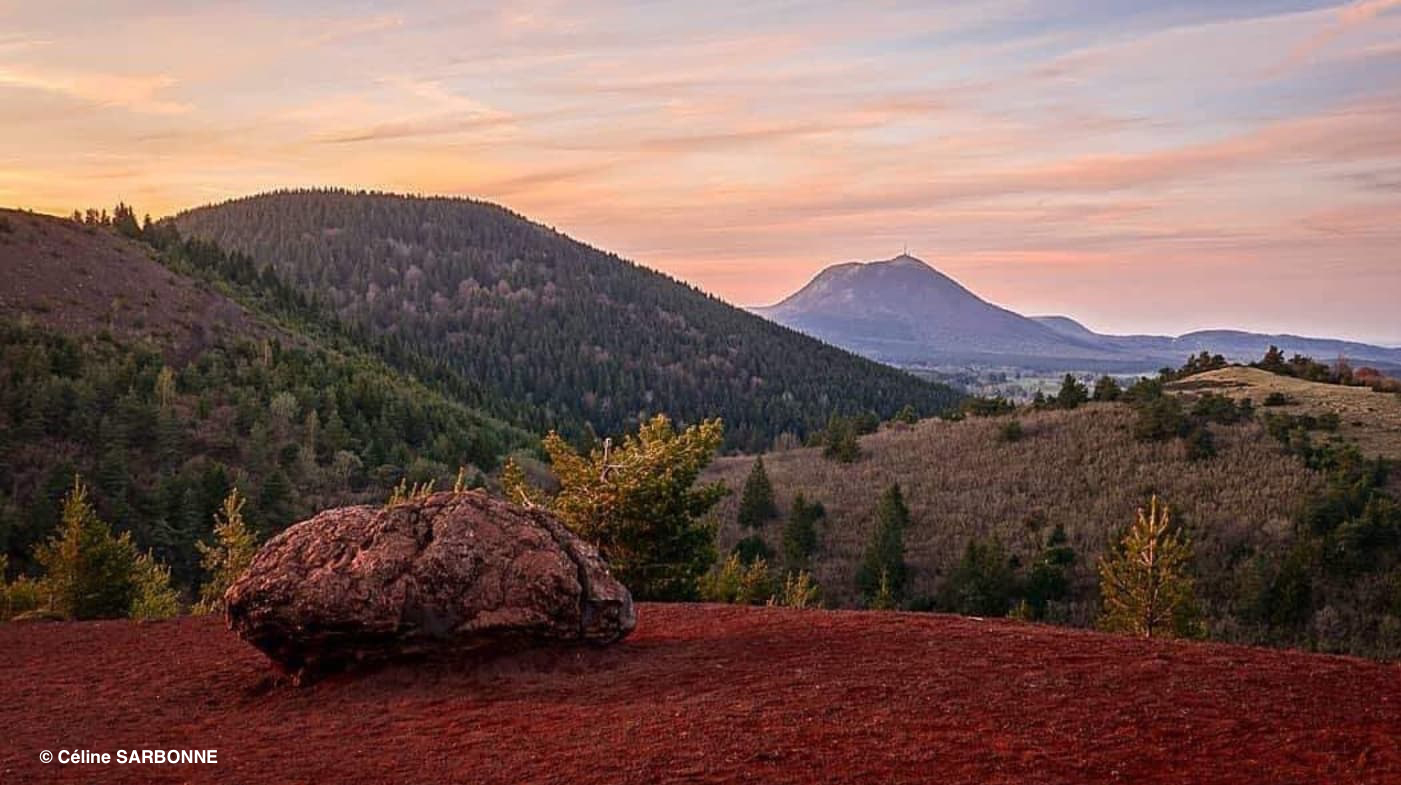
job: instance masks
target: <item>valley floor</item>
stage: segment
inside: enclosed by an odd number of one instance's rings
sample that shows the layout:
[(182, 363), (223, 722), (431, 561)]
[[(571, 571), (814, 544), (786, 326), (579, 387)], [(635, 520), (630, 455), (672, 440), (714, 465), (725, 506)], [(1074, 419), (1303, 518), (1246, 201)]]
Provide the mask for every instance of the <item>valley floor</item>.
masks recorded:
[[(299, 689), (272, 682), (263, 658), (209, 617), (153, 623), (112, 622), (0, 626), (0, 728), (0, 782), (475, 783), (915, 783), (1237, 783), (1401, 783), (1401, 666), (1337, 657), (1198, 643), (1153, 643), (1068, 629), (937, 615), (642, 604), (634, 636), (612, 648), (528, 653), (471, 667), (444, 663), (400, 664)], [(41, 765), (39, 752), (73, 750), (216, 748), (217, 765)]]

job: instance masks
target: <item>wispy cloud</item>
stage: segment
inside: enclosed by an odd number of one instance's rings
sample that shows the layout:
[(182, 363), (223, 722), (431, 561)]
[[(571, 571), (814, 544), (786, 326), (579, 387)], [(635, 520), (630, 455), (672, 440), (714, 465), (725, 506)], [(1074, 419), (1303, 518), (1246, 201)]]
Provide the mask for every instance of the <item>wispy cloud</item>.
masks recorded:
[(117, 106), (137, 111), (158, 114), (171, 114), (189, 112), (192, 106), (161, 96), (178, 82), (175, 78), (165, 74), (134, 76), (112, 73), (51, 70), (15, 65), (0, 65), (0, 86), (43, 91), (62, 95), (89, 103), (106, 106)]
[[(536, 0), (488, 5), (409, 0), (371, 10), (348, 5), (152, 4), (62, 14), (40, 3), (7, 6), (0, 36), (0, 198), (60, 210), (123, 197), (155, 212), (273, 187), (329, 184), (493, 198), (594, 243), (680, 275), (740, 303), (772, 302), (826, 263), (893, 254), (906, 243), (1001, 303), (1036, 310), (1068, 310), (1113, 328), (1139, 317), (1102, 306), (1174, 286), (1182, 268), (1248, 294), (1246, 279), (1268, 269), (1282, 291), (1241, 301), (1242, 313), (1266, 325), (1273, 302), (1304, 302), (1345, 274), (1369, 277), (1363, 301), (1401, 288), (1394, 249), (1401, 245), (1401, 192), (1392, 181), (1401, 163), (1401, 14), (1396, 0), (1277, 10), (1281, 4), (972, 2), (685, 2), (681, 0)], [(1184, 327), (1218, 316), (1184, 292)], [(1347, 329), (1346, 308), (1316, 317)], [(1322, 259), (1329, 274), (1309, 272)]]
[(1313, 35), (1292, 50), (1287, 61), (1288, 65), (1297, 65), (1308, 60), (1351, 29), (1364, 26), (1390, 10), (1401, 8), (1401, 0), (1356, 0), (1338, 8), (1328, 21), (1321, 26)]

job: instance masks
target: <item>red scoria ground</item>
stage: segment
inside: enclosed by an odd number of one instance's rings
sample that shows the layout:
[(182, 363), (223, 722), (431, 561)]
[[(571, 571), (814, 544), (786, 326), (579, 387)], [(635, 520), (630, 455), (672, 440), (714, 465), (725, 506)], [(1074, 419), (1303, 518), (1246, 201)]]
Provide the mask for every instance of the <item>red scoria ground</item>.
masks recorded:
[[(638, 629), (626, 642), (606, 649), (531, 652), (482, 664), (406, 663), (329, 679), (303, 689), (272, 682), (262, 657), (210, 618), (145, 624), (114, 622), (0, 626), (0, 783), (92, 782), (373, 783), (960, 783), (1401, 783), (1401, 667), (1353, 659), (1209, 644), (1149, 642), (1049, 627), (944, 616), (643, 604)], [(38, 753), (63, 748), (110, 752), (135, 748), (216, 748), (217, 765), (42, 765)]]

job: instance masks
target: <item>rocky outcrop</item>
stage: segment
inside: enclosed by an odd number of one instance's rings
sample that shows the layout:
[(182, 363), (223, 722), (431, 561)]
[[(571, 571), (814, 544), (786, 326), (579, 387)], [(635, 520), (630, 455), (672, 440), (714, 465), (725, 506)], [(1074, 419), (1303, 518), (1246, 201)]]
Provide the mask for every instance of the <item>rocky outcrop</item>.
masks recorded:
[(483, 652), (543, 644), (610, 643), (625, 637), (636, 623), (630, 592), (611, 575), (598, 553), (546, 511), (524, 509), (477, 493), (442, 493), (385, 508), (363, 506), (330, 510), (289, 528), (266, 543), (225, 596), (229, 627), (298, 679), (365, 661), (417, 654)]

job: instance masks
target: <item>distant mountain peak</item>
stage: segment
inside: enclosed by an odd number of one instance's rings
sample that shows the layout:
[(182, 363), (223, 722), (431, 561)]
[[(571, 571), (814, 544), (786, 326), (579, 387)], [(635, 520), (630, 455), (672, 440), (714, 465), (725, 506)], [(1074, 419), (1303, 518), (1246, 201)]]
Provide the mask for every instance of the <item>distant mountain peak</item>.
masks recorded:
[(928, 346), (941, 346), (976, 355), (1011, 353), (1032, 355), (1069, 348), (1073, 354), (1095, 353), (1095, 349), (1080, 345), (1048, 327), (987, 302), (928, 263), (906, 252), (886, 260), (838, 264), (821, 271), (804, 287), (776, 305), (756, 310), (770, 319), (858, 352), (896, 363), (927, 354)]
[(889, 259), (866, 262), (848, 262), (827, 267), (796, 292), (775, 305), (754, 310), (766, 318), (863, 355), (899, 365), (959, 364), (1143, 371), (1181, 362), (1186, 356), (1204, 350), (1222, 353), (1234, 360), (1258, 359), (1270, 343), (1290, 351), (1330, 358), (1342, 354), (1375, 365), (1394, 367), (1401, 362), (1401, 351), (1353, 343), (1288, 336), (1271, 336), (1224, 330), (1200, 331), (1176, 337), (1143, 335), (1113, 336), (1096, 333), (1070, 317), (1053, 315), (1029, 318), (987, 302), (925, 261), (906, 252)]

